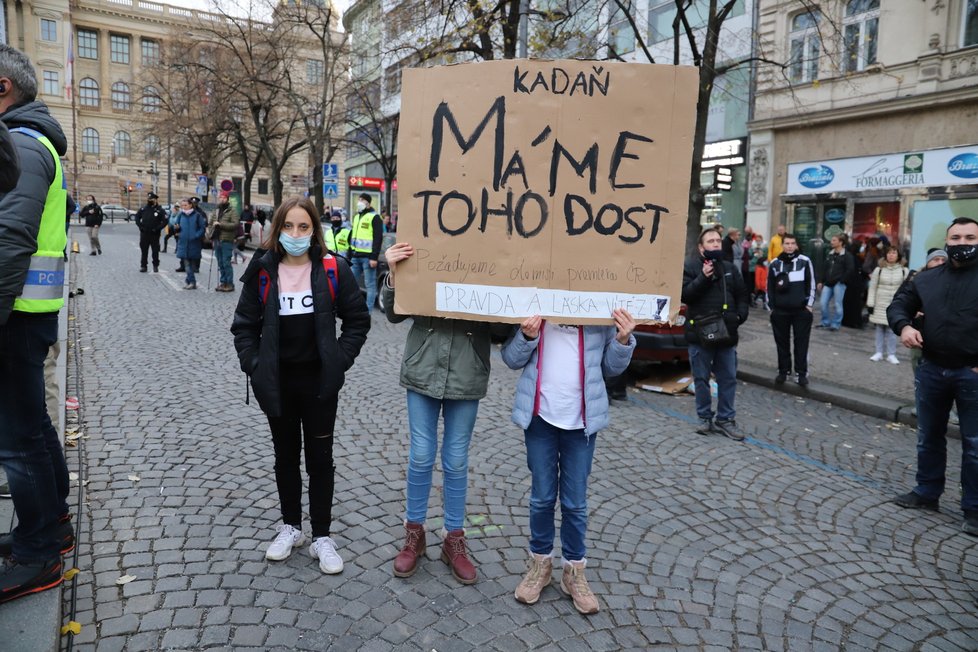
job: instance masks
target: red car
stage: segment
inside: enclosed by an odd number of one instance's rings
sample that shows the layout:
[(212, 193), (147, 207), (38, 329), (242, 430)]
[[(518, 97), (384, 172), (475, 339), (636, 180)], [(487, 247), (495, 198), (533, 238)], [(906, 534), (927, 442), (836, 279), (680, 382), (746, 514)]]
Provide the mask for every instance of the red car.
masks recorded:
[(680, 309), (676, 322), (671, 326), (667, 324), (657, 325), (640, 324), (636, 326), (634, 333), (637, 343), (632, 356), (632, 361), (677, 362), (684, 362), (689, 360), (689, 356), (684, 331), (686, 307), (684, 303)]

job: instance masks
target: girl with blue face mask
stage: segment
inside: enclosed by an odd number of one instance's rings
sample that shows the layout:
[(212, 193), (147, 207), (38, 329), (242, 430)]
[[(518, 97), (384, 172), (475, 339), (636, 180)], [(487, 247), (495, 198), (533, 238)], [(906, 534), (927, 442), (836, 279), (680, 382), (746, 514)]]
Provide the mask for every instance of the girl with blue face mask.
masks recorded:
[(289, 557), (293, 548), (306, 541), (302, 528), (300, 452), (304, 450), (308, 480), (312, 543), (308, 551), (325, 574), (341, 573), (344, 563), (330, 534), (335, 469), (332, 455), (334, 422), (344, 376), (363, 346), (371, 322), (363, 296), (346, 262), (327, 253), (316, 208), (307, 198), (291, 198), (276, 210), (263, 248), (257, 250), (241, 279), (243, 286), (231, 329), (242, 370), (248, 375), (257, 401), (268, 419), (275, 455), (274, 471), (283, 516), (276, 536), (264, 553), (269, 560), (280, 561)]

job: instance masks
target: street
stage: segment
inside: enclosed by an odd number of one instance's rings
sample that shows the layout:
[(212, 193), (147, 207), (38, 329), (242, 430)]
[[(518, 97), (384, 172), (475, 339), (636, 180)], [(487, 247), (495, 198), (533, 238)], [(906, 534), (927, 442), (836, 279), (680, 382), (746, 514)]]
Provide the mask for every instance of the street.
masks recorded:
[[(411, 579), (394, 579), (390, 567), (402, 541), (407, 440), (405, 397), (397, 377), (408, 324), (392, 325), (375, 311), (372, 330), (341, 394), (335, 441), (336, 482), (333, 537), (347, 566), (341, 575), (324, 576), (304, 547), (283, 563), (263, 558), (279, 518), (268, 424), (254, 401), (245, 405), (246, 387), (228, 330), (238, 293), (215, 293), (217, 264), (207, 284), (210, 252), (206, 250), (196, 291), (184, 291), (173, 252), (161, 255), (160, 274), (140, 274), (136, 227), (116, 222), (102, 227), (103, 256), (90, 257), (83, 227), (72, 226), (69, 238), (82, 246), (72, 259), (74, 286), (85, 291), (73, 300), (71, 326), (78, 366), (68, 366), (80, 401), (81, 445), (68, 449), (69, 468), (85, 482), (77, 577), (76, 650), (233, 649), (368, 650), (839, 650), (974, 650), (978, 644), (978, 539), (961, 534), (958, 483), (960, 441), (949, 440), (949, 486), (938, 513), (904, 511), (887, 500), (914, 485), (915, 433), (908, 428), (752, 385), (738, 384), (738, 423), (750, 435), (744, 443), (694, 434), (692, 395), (676, 397), (629, 390), (629, 401), (613, 403), (610, 428), (599, 433), (590, 489), (588, 575), (603, 607), (594, 617), (580, 616), (554, 581), (534, 607), (513, 600), (527, 555), (529, 478), (520, 429), (509, 420), (517, 373), (505, 368), (494, 346), (489, 396), (482, 402), (471, 448), (467, 532), (480, 580), (472, 586), (459, 585), (439, 558), (440, 472), (436, 472), (429, 514), (427, 559)], [(64, 622), (70, 619), (72, 583), (65, 583)]]

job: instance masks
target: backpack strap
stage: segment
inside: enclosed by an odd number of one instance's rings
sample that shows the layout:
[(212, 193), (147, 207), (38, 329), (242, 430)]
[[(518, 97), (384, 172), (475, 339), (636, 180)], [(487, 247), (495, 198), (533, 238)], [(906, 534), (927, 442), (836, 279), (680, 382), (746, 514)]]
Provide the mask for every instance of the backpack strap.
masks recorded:
[(337, 262), (334, 256), (328, 255), (323, 257), (322, 262), (329, 284), (329, 289), (332, 301), (335, 303), (338, 287)]

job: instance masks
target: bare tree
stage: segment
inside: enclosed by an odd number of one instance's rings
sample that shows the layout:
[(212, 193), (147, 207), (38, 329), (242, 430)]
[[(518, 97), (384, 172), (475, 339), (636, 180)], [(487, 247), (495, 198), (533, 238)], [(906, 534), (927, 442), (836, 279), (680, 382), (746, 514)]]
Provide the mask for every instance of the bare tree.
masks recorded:
[(348, 126), (345, 141), (349, 151), (361, 153), (377, 163), (381, 169), (385, 183), (384, 206), (390, 211), (393, 180), (397, 177), (397, 143), (399, 124), (399, 114), (385, 115), (382, 109), (381, 102), (380, 79), (367, 82), (353, 82), (348, 93), (347, 122)]
[[(324, 200), (322, 191), (323, 175), (322, 164), (333, 159), (343, 140), (342, 127), (346, 117), (344, 98), (349, 86), (348, 71), (349, 55), (345, 36), (335, 30), (337, 19), (332, 4), (300, 3), (286, 6), (276, 14), (285, 29), (293, 30), (296, 41), (296, 65), (285, 66), (282, 94), (300, 118), (301, 127), (312, 164), (312, 178), (309, 188), (319, 210), (323, 212)], [(303, 54), (309, 57), (302, 61)]]
[(228, 135), (229, 98), (223, 92), (222, 82), (213, 74), (220, 64), (212, 68), (200, 66), (197, 62), (205, 55), (200, 43), (188, 43), (178, 35), (172, 35), (163, 42), (160, 61), (144, 68), (140, 79), (141, 89), (136, 99), (141, 116), (139, 129), (144, 139), (163, 135), (176, 160), (196, 161), (199, 165), (201, 173), (211, 179), (229, 154), (231, 145)]

